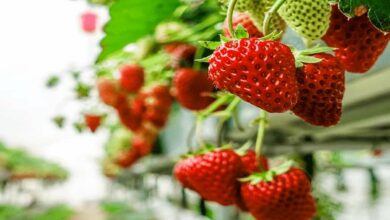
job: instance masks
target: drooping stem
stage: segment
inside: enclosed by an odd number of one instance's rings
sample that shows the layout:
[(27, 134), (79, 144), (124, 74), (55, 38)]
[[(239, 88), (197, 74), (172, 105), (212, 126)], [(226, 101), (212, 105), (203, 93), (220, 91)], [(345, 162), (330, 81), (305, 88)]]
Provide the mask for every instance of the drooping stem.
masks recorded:
[(258, 161), (259, 167), (260, 165), (260, 170), (263, 170), (260, 157), (261, 157), (262, 147), (264, 139), (266, 126), (267, 120), (267, 112), (263, 110), (260, 110), (259, 116), (258, 129), (255, 148), (256, 157)]
[(269, 34), (269, 30), (270, 22), (272, 17), (284, 3), (287, 0), (277, 0), (272, 6), (269, 11), (266, 12), (264, 21), (263, 22), (263, 31), (264, 36), (268, 35)]
[(244, 132), (244, 129), (240, 121), (238, 113), (238, 109), (235, 109), (233, 112), (233, 120), (238, 130), (242, 132), (243, 130)]
[(231, 96), (225, 95), (221, 97), (220, 97), (216, 100), (204, 110), (200, 112), (199, 113), (198, 118), (202, 118), (207, 117), (225, 103), (231, 98)]
[[(194, 60), (195, 60), (202, 58), (203, 54), (205, 50), (205, 48), (201, 46), (198, 46), (195, 54)], [(201, 62), (197, 62), (195, 61), (193, 64), (193, 69), (198, 70), (200, 70), (201, 66)]]
[(187, 142), (187, 147), (189, 152), (193, 152), (192, 143), (193, 138), (196, 131), (196, 121), (191, 128), (188, 134), (186, 142)]
[(200, 146), (205, 146), (205, 143), (203, 139), (202, 134), (203, 118), (198, 118), (196, 122), (195, 133), (195, 135)]
[(233, 37), (231, 38), (236, 38), (234, 29), (233, 28), (233, 16), (234, 10), (237, 0), (230, 0), (229, 2), (227, 14), (228, 28), (230, 35), (231, 36)]

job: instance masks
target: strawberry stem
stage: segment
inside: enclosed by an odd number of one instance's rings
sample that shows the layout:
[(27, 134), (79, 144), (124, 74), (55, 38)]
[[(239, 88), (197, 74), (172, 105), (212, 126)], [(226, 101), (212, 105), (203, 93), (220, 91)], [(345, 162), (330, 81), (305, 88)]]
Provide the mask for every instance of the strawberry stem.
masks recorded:
[[(197, 48), (194, 59), (195, 61), (202, 58), (203, 54), (205, 50), (205, 48), (199, 45)], [(193, 65), (193, 69), (198, 70), (202, 69), (201, 68), (201, 62), (194, 62)]]
[(202, 137), (202, 131), (203, 119), (201, 120), (197, 120), (196, 122), (195, 135), (200, 146), (205, 146), (205, 143)]
[(267, 121), (267, 112), (263, 110), (260, 110), (259, 117), (259, 122), (257, 135), (255, 147), (256, 158), (258, 161), (259, 166), (261, 171), (265, 170), (264, 169), (262, 166), (261, 159), (260, 160), (261, 155), (263, 142), (265, 134), (265, 129)]
[(266, 12), (265, 17), (263, 24), (263, 29), (264, 35), (268, 35), (269, 34), (269, 30), (270, 22), (272, 17), (284, 3), (287, 0), (277, 0), (272, 6), (269, 11)]
[(221, 106), (228, 101), (231, 97), (230, 95), (223, 95), (216, 100), (204, 110), (200, 112), (199, 112), (198, 116), (198, 120), (202, 120), (207, 117), (215, 111)]
[(236, 4), (237, 0), (230, 0), (229, 2), (227, 14), (228, 28), (228, 30), (233, 39), (237, 38), (236, 37), (235, 32), (233, 26), (233, 18), (234, 8)]

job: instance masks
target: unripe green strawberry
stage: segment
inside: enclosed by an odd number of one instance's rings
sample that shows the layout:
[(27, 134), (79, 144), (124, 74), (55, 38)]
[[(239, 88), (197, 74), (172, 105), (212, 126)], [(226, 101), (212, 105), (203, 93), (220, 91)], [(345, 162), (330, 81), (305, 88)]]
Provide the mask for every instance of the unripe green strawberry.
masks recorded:
[[(275, 1), (276, 0), (260, 0), (255, 3), (253, 7), (248, 11), (252, 19), (259, 30), (263, 33), (264, 33), (263, 26), (263, 24), (265, 17), (266, 12), (271, 8)], [(269, 30), (270, 32), (275, 31), (278, 33), (284, 31), (286, 27), (286, 24), (283, 20), (278, 14), (274, 14), (271, 19), (269, 25)]]
[[(248, 11), (253, 8), (256, 3), (259, 0), (237, 0), (236, 4), (234, 8), (235, 11), (242, 12)], [(219, 0), (220, 3), (226, 6), (228, 6), (229, 2), (229, 0)]]
[(327, 0), (287, 0), (281, 7), (278, 11), (279, 15), (281, 16), (291, 29), (292, 29), (299, 35), (303, 37), (308, 40), (315, 40), (321, 38), (326, 32), (329, 26), (331, 13), (331, 7)]

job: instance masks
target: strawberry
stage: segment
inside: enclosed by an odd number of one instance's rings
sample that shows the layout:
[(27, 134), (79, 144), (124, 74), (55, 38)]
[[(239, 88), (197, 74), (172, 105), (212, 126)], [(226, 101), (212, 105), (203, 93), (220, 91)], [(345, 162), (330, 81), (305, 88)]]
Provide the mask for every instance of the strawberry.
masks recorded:
[(138, 153), (135, 148), (129, 148), (129, 149), (120, 153), (117, 157), (115, 161), (117, 165), (118, 165), (123, 168), (127, 168), (134, 164), (140, 157), (138, 154)]
[[(235, 5), (234, 10), (240, 12), (244, 12), (249, 10), (253, 8), (257, 0), (237, 0)], [(219, 0), (220, 3), (226, 6), (228, 6), (229, 2), (229, 0)]]
[(184, 65), (190, 65), (194, 62), (193, 61), (196, 51), (196, 47), (190, 44), (184, 43), (170, 43), (172, 44), (168, 44), (163, 47), (163, 50), (171, 56), (171, 62), (170, 67), (175, 69), (179, 68)]
[(375, 63), (386, 47), (390, 39), (390, 34), (383, 33), (375, 28), (368, 19), (367, 14), (357, 17), (349, 18), (342, 14), (335, 4), (332, 9), (332, 13), (330, 26), (325, 36), (322, 38), (329, 46), (338, 48), (335, 52), (336, 57), (340, 59), (346, 70), (355, 73), (366, 73)]
[(217, 87), (220, 89), (226, 90), (238, 96), (244, 100), (252, 104), (269, 112), (284, 112), (290, 109), (296, 104), (298, 97), (298, 90), (295, 72), (295, 59), (289, 47), (279, 42), (254, 38), (242, 39), (228, 42), (218, 47), (212, 55), (209, 61), (209, 76)]
[[(287, 172), (275, 176), (270, 180), (260, 180), (253, 182), (243, 182), (241, 185), (241, 194), (247, 207), (252, 215), (258, 220), (284, 220), (288, 219), (295, 220), (307, 220), (312, 219), (316, 211), (315, 202), (311, 194), (311, 189), (310, 182), (306, 175), (302, 170), (295, 168), (290, 168)], [(260, 178), (253, 175), (249, 177)]]
[(131, 100), (129, 100), (125, 94), (121, 94), (118, 98), (118, 103), (116, 107), (117, 112), (120, 120), (123, 125), (129, 129), (133, 131), (137, 131), (141, 126), (142, 122), (142, 115), (135, 113), (132, 108), (132, 104)]
[(130, 93), (134, 93), (136, 92), (143, 86), (144, 82), (144, 72), (143, 68), (137, 65), (133, 64), (131, 65), (127, 65), (123, 66), (120, 70), (120, 80), (119, 78), (120, 85), (124, 90)]
[[(259, 166), (258, 161), (256, 157), (255, 151), (251, 150), (249, 150), (241, 157), (241, 161), (243, 165), (243, 169), (245, 174), (248, 175), (255, 172), (266, 171), (269, 169), (268, 159), (265, 157), (261, 155), (260, 159), (261, 165), (261, 167)], [(262, 170), (259, 169), (261, 168)]]
[(178, 102), (184, 107), (190, 110), (200, 110), (204, 109), (212, 103), (215, 99), (210, 96), (214, 89), (213, 83), (208, 78), (207, 74), (197, 70), (188, 68), (182, 68), (177, 71), (174, 80), (175, 95)]
[(118, 96), (120, 89), (118, 84), (116, 80), (105, 78), (99, 78), (97, 82), (97, 86), (100, 99), (106, 104), (110, 106), (114, 106), (117, 105), (118, 101)]
[[(271, 8), (275, 1), (276, 0), (260, 0), (254, 3), (254, 5), (248, 12), (254, 23), (261, 32), (264, 33), (263, 26), (263, 24), (265, 17), (266, 12)], [(286, 27), (286, 23), (283, 20), (278, 14), (274, 14), (271, 19), (269, 25), (269, 30), (272, 31), (276, 31), (277, 33), (281, 32), (285, 32), (284, 31)]]
[(242, 170), (240, 158), (232, 149), (217, 149), (206, 153), (189, 157), (179, 162), (175, 168), (175, 174), (177, 179), (185, 186), (197, 192), (206, 200), (213, 201), (225, 206), (235, 204), (239, 196), (239, 183), (236, 179), (242, 176), (241, 170)]
[(326, 32), (329, 26), (331, 13), (331, 7), (327, 0), (287, 0), (280, 8), (278, 11), (279, 14), (292, 30), (293, 30), (299, 35), (303, 37), (308, 40), (315, 40), (321, 38)]
[(329, 126), (337, 124), (341, 118), (342, 110), (342, 101), (345, 89), (345, 71), (342, 65), (338, 59), (332, 55), (324, 53), (314, 55), (314, 57), (322, 59), (319, 63), (308, 64), (304, 64), (302, 68), (297, 69), (297, 78), (299, 86), (299, 100), (295, 107), (291, 110), (297, 115), (310, 124), (324, 126)]
[(91, 114), (85, 114), (84, 117), (85, 122), (87, 126), (90, 130), (91, 132), (95, 132), (100, 125), (101, 123), (102, 117), (101, 115)]
[(140, 156), (144, 156), (150, 153), (157, 136), (157, 130), (153, 127), (147, 126), (147, 124), (144, 124), (142, 128), (137, 131), (134, 135), (132, 141), (132, 147), (136, 149), (136, 150)]
[(189, 180), (187, 179), (189, 174), (191, 171), (191, 160), (183, 159), (176, 164), (174, 168), (173, 173), (175, 177), (183, 186), (183, 187), (191, 189), (191, 190), (195, 191), (195, 190), (192, 186)]
[(155, 127), (160, 128), (164, 127), (168, 119), (172, 103), (173, 103), (173, 99), (170, 94), (169, 87), (162, 85), (156, 85), (144, 91), (145, 98), (144, 105), (145, 110), (142, 115), (144, 121), (151, 122)]
[[(264, 36), (263, 33), (261, 33), (252, 20), (250, 16), (246, 13), (234, 13), (233, 15), (233, 19), (232, 23), (233, 25), (233, 29), (235, 29), (240, 25), (248, 32), (249, 36), (249, 37), (260, 38)], [(223, 28), (224, 34), (225, 36), (230, 38), (232, 37), (229, 32), (228, 27), (228, 23), (226, 19)]]

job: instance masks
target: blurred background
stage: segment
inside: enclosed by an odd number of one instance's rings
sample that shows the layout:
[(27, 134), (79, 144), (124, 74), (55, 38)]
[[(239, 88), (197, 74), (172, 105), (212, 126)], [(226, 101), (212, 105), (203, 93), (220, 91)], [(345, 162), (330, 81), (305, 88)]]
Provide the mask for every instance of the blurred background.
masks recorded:
[[(112, 130), (99, 130), (95, 133), (87, 132), (80, 133), (70, 125), (58, 130), (58, 115), (65, 115), (67, 121), (78, 120), (81, 106), (94, 106), (93, 102), (80, 103), (74, 100), (72, 80), (62, 80), (60, 87), (50, 91), (45, 85), (52, 75), (63, 76), (75, 70), (87, 72), (83, 77), (93, 75), (87, 67), (93, 64), (100, 51), (99, 41), (103, 38), (102, 27), (109, 18), (107, 7), (91, 5), (85, 1), (55, 0), (15, 0), (0, 2), (0, 143), (0, 179), (2, 183), (0, 195), (0, 219), (75, 219), (79, 220), (94, 219), (178, 219), (235, 219), (236, 211), (208, 203), (206, 217), (199, 209), (201, 203), (196, 195), (186, 190), (186, 201), (178, 184), (171, 176), (172, 159), (185, 152), (186, 136), (190, 129), (189, 123), (195, 119), (188, 110), (177, 109), (159, 139), (164, 158), (157, 151), (156, 158), (146, 158), (131, 169), (123, 171), (115, 178), (108, 178), (102, 171), (102, 163), (108, 138), (112, 138)], [(309, 163), (315, 161), (311, 166), (317, 174), (314, 183), (321, 202), (319, 206), (322, 213), (317, 219), (332, 220), (385, 220), (390, 218), (390, 154), (387, 149), (390, 145), (390, 88), (387, 84), (390, 80), (390, 48), (388, 48), (368, 75), (354, 75), (348, 78), (348, 84), (343, 121), (339, 126), (328, 130), (314, 128), (299, 121), (290, 114), (271, 116), (270, 133), (265, 151), (277, 161), (282, 153)], [(93, 12), (97, 16), (96, 31), (88, 34), (82, 27), (82, 14)], [(258, 113), (250, 106), (243, 103), (240, 118), (246, 123)], [(205, 127), (204, 136), (211, 138), (216, 135), (211, 125), (215, 121), (208, 121)], [(1, 166), (2, 158), (12, 164), (12, 172)], [(26, 170), (36, 168), (33, 178), (25, 178)], [(285, 42), (295, 42), (294, 37), (289, 34), (285, 38)], [(235, 135), (254, 135), (253, 130), (245, 134), (230, 134)], [(249, 215), (241, 215), (241, 219), (250, 219)], [(23, 158), (32, 164), (20, 162)]]

